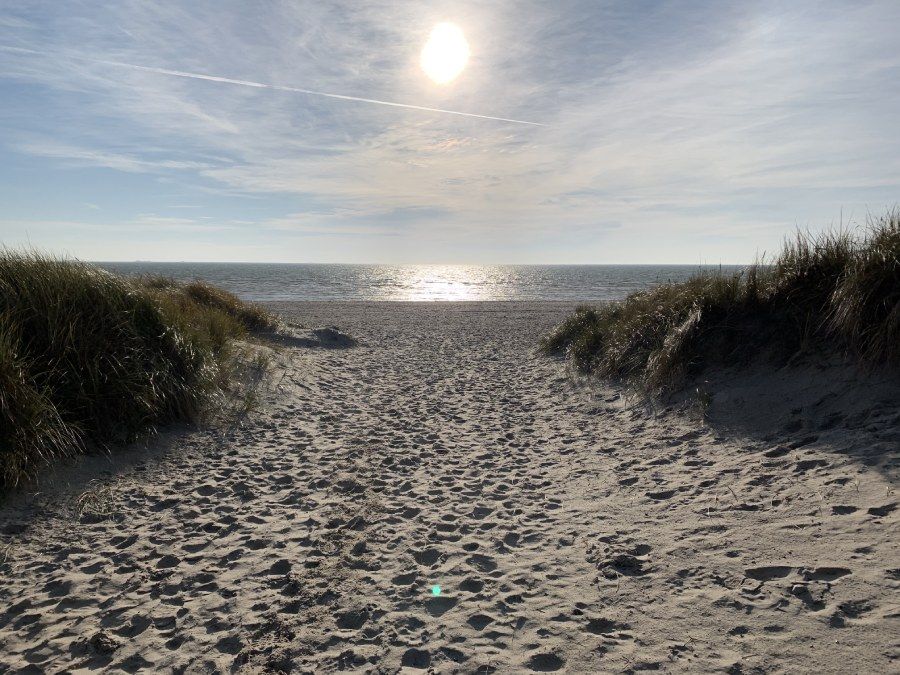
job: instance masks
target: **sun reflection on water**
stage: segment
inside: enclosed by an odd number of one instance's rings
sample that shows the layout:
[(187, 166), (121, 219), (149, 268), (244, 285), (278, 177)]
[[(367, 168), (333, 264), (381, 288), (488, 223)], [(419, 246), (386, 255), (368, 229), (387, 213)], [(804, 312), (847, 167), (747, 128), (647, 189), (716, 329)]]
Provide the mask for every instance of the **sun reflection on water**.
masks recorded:
[(487, 279), (484, 266), (448, 265), (418, 265), (398, 268), (399, 276), (398, 282), (391, 290), (389, 300), (416, 301), (463, 301), (489, 299), (486, 290)]
[[(684, 280), (699, 270), (698, 266), (458, 265), (423, 264), (417, 265), (380, 264), (376, 265), (224, 263), (102, 263), (104, 268), (127, 275), (163, 275), (187, 282), (199, 278), (237, 294), (246, 300), (257, 301), (327, 300), (402, 301), (562, 300), (583, 302), (616, 299), (659, 282)], [(741, 268), (713, 266), (705, 269), (731, 274)]]

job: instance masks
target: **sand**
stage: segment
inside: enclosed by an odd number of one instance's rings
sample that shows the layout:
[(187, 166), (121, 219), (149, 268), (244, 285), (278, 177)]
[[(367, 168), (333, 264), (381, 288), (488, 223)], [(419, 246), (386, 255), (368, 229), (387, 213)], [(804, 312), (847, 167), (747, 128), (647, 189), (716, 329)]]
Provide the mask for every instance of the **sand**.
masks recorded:
[(667, 407), (649, 406), (619, 388), (576, 380), (559, 361), (535, 353), (537, 338), (572, 309), (565, 303), (390, 304), (295, 303), (278, 309), (308, 326), (336, 325), (361, 341), (356, 347), (327, 349), (300, 342), (278, 346), (271, 375), (260, 390), (261, 408), (238, 423), (201, 430), (176, 430), (108, 459), (89, 457), (45, 484), (14, 496), (0, 512), (0, 670), (35, 672), (93, 670), (164, 672), (531, 672), (897, 672), (900, 667), (900, 551), (896, 483), (900, 460), (900, 391), (895, 374), (869, 378), (831, 363), (713, 374), (701, 391)]

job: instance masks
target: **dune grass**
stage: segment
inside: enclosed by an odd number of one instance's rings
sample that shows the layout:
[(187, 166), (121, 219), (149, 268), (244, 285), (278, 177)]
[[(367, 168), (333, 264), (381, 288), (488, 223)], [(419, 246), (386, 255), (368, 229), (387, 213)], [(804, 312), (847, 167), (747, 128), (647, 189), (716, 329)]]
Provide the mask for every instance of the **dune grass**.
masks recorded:
[(545, 353), (564, 353), (580, 372), (626, 381), (651, 394), (663, 394), (677, 389), (708, 366), (716, 364), (739, 365), (761, 355), (785, 359), (805, 350), (842, 351), (871, 366), (883, 364), (900, 365), (900, 211), (894, 211), (870, 222), (858, 232), (827, 232), (818, 236), (798, 233), (771, 262), (763, 261), (736, 274), (700, 273), (683, 283), (667, 283), (600, 307), (582, 307), (545, 337), (540, 346)]
[(0, 487), (10, 487), (37, 473), (49, 463), (84, 451), (90, 445), (104, 447), (132, 440), (167, 422), (196, 419), (208, 402), (220, 392), (228, 378), (232, 341), (250, 330), (275, 327), (275, 318), (224, 291), (199, 282), (184, 285), (162, 278), (125, 279), (88, 264), (29, 253), (0, 252)]

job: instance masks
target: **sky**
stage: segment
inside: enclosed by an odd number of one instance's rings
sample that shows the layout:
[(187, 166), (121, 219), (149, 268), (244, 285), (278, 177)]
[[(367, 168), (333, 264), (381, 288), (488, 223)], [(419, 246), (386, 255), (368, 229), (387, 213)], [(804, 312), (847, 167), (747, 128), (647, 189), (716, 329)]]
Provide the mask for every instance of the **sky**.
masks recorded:
[[(764, 1), (444, 0), (95, 0), (0, 1), (0, 244), (95, 260), (443, 263), (743, 263), (776, 250), (791, 232), (859, 223), (897, 205), (900, 195), (900, 56), (896, 41), (900, 1)], [(466, 68), (450, 84), (436, 85), (423, 71), (418, 58), (434, 26), (449, 21), (464, 32), (471, 53)]]

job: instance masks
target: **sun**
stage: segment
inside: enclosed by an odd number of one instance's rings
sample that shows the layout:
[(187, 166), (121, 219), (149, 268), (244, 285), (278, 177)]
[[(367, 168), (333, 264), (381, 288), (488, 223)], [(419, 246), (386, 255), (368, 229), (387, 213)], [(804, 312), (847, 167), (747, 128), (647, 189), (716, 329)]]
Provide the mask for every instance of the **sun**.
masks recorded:
[(439, 23), (433, 29), (427, 42), (422, 50), (420, 61), (422, 69), (431, 80), (438, 84), (447, 84), (454, 80), (462, 71), (465, 67), (470, 55), (469, 45), (461, 29), (453, 23)]

